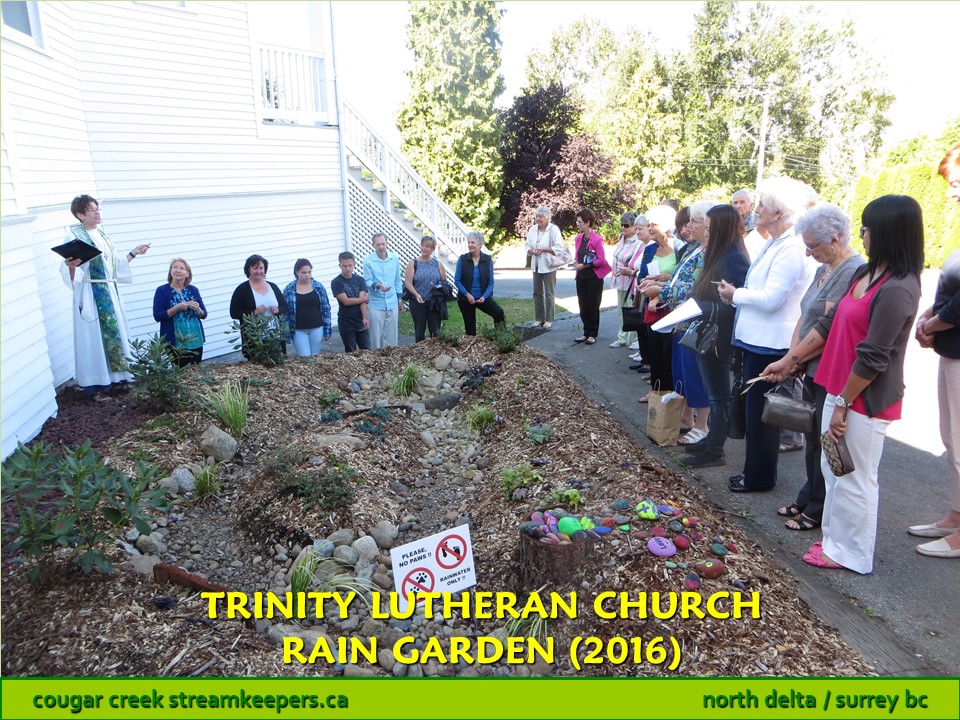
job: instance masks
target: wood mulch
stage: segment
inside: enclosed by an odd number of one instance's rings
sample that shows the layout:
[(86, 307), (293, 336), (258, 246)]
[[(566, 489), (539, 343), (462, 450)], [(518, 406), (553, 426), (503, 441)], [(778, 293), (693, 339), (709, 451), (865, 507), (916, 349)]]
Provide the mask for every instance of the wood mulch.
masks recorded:
[[(397, 524), (409, 513), (421, 519), (414, 536), (400, 536), (401, 543), (445, 529), (459, 513), (470, 517), (478, 584), (473, 590), (525, 593), (518, 570), (519, 526), (554, 491), (580, 486), (585, 502), (579, 513), (597, 515), (620, 499), (673, 505), (697, 521), (698, 540), (672, 560), (687, 562), (691, 567), (671, 569), (648, 551), (637, 531), (651, 530), (653, 523), (637, 520), (629, 532), (616, 531), (595, 545), (591, 561), (548, 589), (561, 593), (578, 592), (580, 616), (549, 622), (548, 631), (562, 650), (576, 637), (676, 638), (683, 656), (677, 674), (695, 676), (826, 676), (871, 674), (872, 669), (798, 598), (796, 582), (718, 508), (706, 502), (699, 491), (644, 452), (606, 411), (594, 404), (551, 360), (525, 346), (503, 356), (485, 339), (468, 339), (456, 349), (432, 340), (409, 347), (347, 355), (327, 354), (269, 369), (249, 364), (200, 366), (189, 371), (185, 383), (193, 391), (243, 377), (252, 389), (250, 421), (241, 444), (243, 467), (237, 471), (247, 484), (243, 499), (227, 508), (223, 523), (237, 523), (253, 514), (268, 531), (250, 542), (270, 543), (282, 532), (290, 537), (319, 538), (340, 527), (367, 528), (385, 519)], [(205, 603), (185, 590), (156, 584), (125, 569), (121, 550), (114, 551), (119, 570), (109, 577), (86, 577), (71, 569), (52, 574), (33, 586), (17, 565), (4, 562), (2, 593), (4, 675), (249, 675), (332, 674), (333, 668), (281, 664), (281, 649), (240, 621), (207, 620)], [(267, 480), (258, 465), (272, 450), (287, 446), (313, 447), (315, 435), (349, 432), (348, 420), (332, 426), (319, 424), (317, 397), (333, 391), (347, 397), (354, 378), (382, 379), (414, 361), (428, 368), (440, 353), (465, 359), (470, 365), (499, 360), (503, 366), (477, 390), (467, 393), (457, 412), (461, 418), (475, 402), (491, 402), (500, 419), (475, 445), (489, 462), (480, 481), (467, 481), (433, 469), (422, 489), (414, 479), (423, 477), (421, 428), (400, 414), (389, 425), (386, 437), (343, 458), (360, 476), (352, 506), (334, 514), (308, 510)], [(197, 409), (143, 418), (133, 403), (120, 399), (106, 424), (100, 424), (104, 404), (66, 402), (41, 437), (52, 438), (54, 422), (66, 444), (94, 433), (108, 461), (127, 468), (137, 458), (153, 459), (165, 470), (201, 459), (195, 439), (210, 421)], [(755, 619), (600, 619), (592, 611), (593, 599), (600, 591), (682, 593), (684, 576), (697, 561), (713, 559), (708, 548), (714, 537), (733, 544), (738, 551), (726, 557), (727, 573), (717, 580), (704, 579), (699, 593), (736, 592), (734, 578), (761, 597), (762, 617)], [(535, 461), (544, 481), (529, 487), (526, 501), (506, 500), (499, 487), (502, 472)], [(586, 666), (587, 675), (674, 675), (662, 665), (628, 663)], [(527, 425), (549, 421), (555, 438), (538, 446), (528, 440)], [(476, 621), (478, 634), (494, 634), (504, 621)], [(557, 674), (574, 673), (558, 650)], [(153, 601), (171, 595), (177, 606), (164, 610)], [(72, 436), (64, 428), (87, 428)]]

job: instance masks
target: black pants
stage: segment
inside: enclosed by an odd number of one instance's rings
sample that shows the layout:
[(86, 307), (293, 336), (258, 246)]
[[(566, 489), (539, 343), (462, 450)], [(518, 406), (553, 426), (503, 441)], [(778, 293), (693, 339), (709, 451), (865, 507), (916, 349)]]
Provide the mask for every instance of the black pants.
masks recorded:
[(203, 352), (203, 346), (195, 349), (181, 349), (181, 353), (176, 361), (180, 369), (193, 364), (201, 364)]
[[(761, 380), (754, 383), (746, 395), (745, 412), (746, 427), (744, 477), (746, 486), (755, 490), (769, 489), (776, 486), (781, 428), (761, 422), (766, 393), (776, 385)], [(786, 349), (774, 351), (769, 355), (744, 350), (744, 379), (750, 379), (758, 377), (770, 363), (786, 355)]]
[(583, 336), (597, 338), (599, 332), (600, 318), (600, 306), (602, 301), (603, 285), (603, 280), (597, 277), (592, 269), (580, 270), (576, 277), (576, 287), (581, 320), (583, 327)]
[(674, 389), (674, 380), (672, 372), (672, 355), (673, 347), (672, 334), (655, 332), (646, 325), (649, 354), (643, 358), (650, 365), (651, 371), (650, 377), (652, 389), (664, 392), (668, 392)]
[(824, 405), (827, 393), (825, 388), (813, 382), (812, 376), (803, 378), (803, 385), (813, 399), (816, 407), (813, 428), (811, 432), (804, 434), (805, 440), (805, 451), (806, 481), (797, 495), (796, 503), (808, 517), (818, 522), (822, 520), (826, 489), (821, 463), (821, 449), (820, 438)]
[(360, 328), (360, 329), (349, 328), (341, 325), (338, 329), (345, 348), (345, 352), (349, 353), (361, 349), (370, 349), (370, 335), (369, 330)]
[(441, 324), (440, 313), (429, 311), (431, 302), (428, 298), (426, 302), (421, 304), (412, 298), (409, 303), (409, 309), (414, 323), (415, 331), (415, 341), (419, 342), (425, 339), (426, 331), (429, 327), (429, 332), (431, 337), (437, 337)]
[(459, 308), (463, 318), (464, 323), (465, 335), (476, 336), (476, 312), (478, 309), (482, 312), (492, 317), (496, 325), (502, 325), (505, 321), (505, 314), (501, 307), (492, 298), (488, 298), (482, 303), (471, 305), (463, 295), (458, 295), (457, 299)]

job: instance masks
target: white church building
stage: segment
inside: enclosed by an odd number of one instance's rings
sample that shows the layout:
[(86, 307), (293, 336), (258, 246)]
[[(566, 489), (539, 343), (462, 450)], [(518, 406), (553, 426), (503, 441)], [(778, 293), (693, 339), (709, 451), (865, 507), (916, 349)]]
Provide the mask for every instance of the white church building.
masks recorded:
[(104, 228), (121, 252), (147, 242), (151, 251), (133, 263), (134, 284), (120, 288), (132, 336), (147, 338), (159, 330), (152, 316), (153, 292), (165, 280), (171, 258), (186, 257), (207, 306), (205, 358), (232, 352), (228, 306), (233, 289), (244, 280), (243, 259), (258, 252), (270, 262), (268, 277), (282, 287), (293, 277), (293, 261), (304, 256), (314, 263), (314, 276), (326, 285), (338, 272), (337, 255), (344, 250), (366, 255), (373, 231), (386, 231), (392, 248), (407, 258), (417, 254), (422, 233), (433, 234), (447, 256), (462, 252), (466, 228), (390, 145), (345, 101), (337, 80), (333, 7), (331, 2), (18, 2), (3, 0), (0, 45), (0, 376), (3, 457), (34, 436), (57, 410), (56, 390), (74, 377), (71, 298), (58, 270), (61, 258), (50, 250), (67, 238), (72, 197), (89, 193), (101, 202)]

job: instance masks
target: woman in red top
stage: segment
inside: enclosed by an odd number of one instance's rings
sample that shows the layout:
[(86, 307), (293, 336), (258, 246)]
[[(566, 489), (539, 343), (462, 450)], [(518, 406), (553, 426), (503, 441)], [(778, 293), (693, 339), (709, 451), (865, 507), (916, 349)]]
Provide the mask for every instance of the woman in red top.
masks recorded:
[(605, 259), (603, 238), (593, 230), (596, 215), (588, 208), (583, 208), (577, 214), (576, 220), (580, 233), (575, 239), (576, 254), (574, 267), (576, 271), (576, 286), (583, 332), (574, 342), (594, 345), (599, 331), (600, 315), (600, 308), (603, 290), (603, 278), (613, 270)]
[(924, 264), (922, 211), (916, 200), (907, 196), (887, 195), (871, 201), (863, 210), (861, 234), (869, 261), (854, 274), (850, 290), (837, 306), (835, 316), (822, 318), (815, 329), (827, 340), (814, 381), (826, 389), (822, 430), (836, 440), (844, 437), (855, 469), (838, 479), (823, 456), (821, 462), (827, 490), (822, 520), (823, 542), (814, 544), (803, 557), (806, 563), (825, 568), (846, 568), (862, 574), (872, 573), (878, 505), (878, 469), (888, 424), (900, 416), (904, 388), (903, 375), (904, 354), (920, 299), (920, 273)]

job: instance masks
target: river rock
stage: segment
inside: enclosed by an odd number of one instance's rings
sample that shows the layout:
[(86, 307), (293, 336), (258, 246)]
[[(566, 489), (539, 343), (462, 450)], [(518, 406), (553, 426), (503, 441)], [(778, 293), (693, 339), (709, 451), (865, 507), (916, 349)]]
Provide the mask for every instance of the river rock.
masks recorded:
[(374, 560), (378, 557), (379, 553), (378, 545), (375, 539), (369, 534), (354, 541), (350, 546), (357, 551), (359, 558), (370, 561)]
[(452, 358), (448, 355), (444, 354), (440, 354), (434, 358), (433, 363), (432, 362), (434, 368), (439, 371), (443, 371), (449, 368), (451, 364)]
[[(443, 381), (443, 376), (441, 372), (433, 372), (422, 376), (417, 379), (414, 385), (414, 392), (422, 396), (436, 394), (439, 390)], [(429, 408), (429, 399), (426, 402)]]
[(352, 567), (356, 565), (360, 557), (359, 552), (352, 547), (347, 545), (339, 545), (334, 551), (333, 558), (338, 560)]
[(388, 520), (382, 520), (374, 526), (367, 529), (370, 537), (372, 537), (379, 548), (386, 549), (391, 549), (399, 534), (399, 528)]
[(424, 403), (426, 410), (447, 410), (452, 409), (458, 406), (462, 399), (462, 395), (458, 393), (444, 393), (428, 399)]
[(160, 535), (155, 532), (149, 535), (141, 535), (137, 540), (135, 544), (136, 549), (140, 551), (143, 555), (160, 555), (166, 551), (166, 547)]
[(193, 473), (185, 467), (177, 467), (171, 474), (171, 476), (177, 483), (180, 493), (194, 492), (195, 488), (195, 479)]
[(203, 432), (200, 438), (200, 445), (201, 449), (206, 456), (213, 457), (216, 462), (228, 462), (232, 460), (236, 454), (238, 446), (237, 441), (229, 435), (215, 426), (210, 425)]
[(343, 528), (331, 533), (327, 538), (328, 541), (332, 543), (336, 547), (344, 545), (350, 545), (356, 539), (356, 532), (351, 528)]
[(719, 543), (713, 543), (710, 547), (710, 552), (718, 557), (722, 557), (727, 555), (729, 551), (725, 546)]
[(670, 539), (663, 537), (655, 536), (648, 540), (647, 546), (651, 553), (659, 557), (671, 557), (676, 554), (677, 550), (674, 544)]
[(726, 569), (724, 563), (718, 560), (708, 560), (695, 565), (695, 569), (700, 576), (712, 579), (716, 579), (723, 575)]
[(178, 495), (180, 492), (179, 484), (171, 475), (158, 481), (158, 485), (166, 489), (169, 494)]

